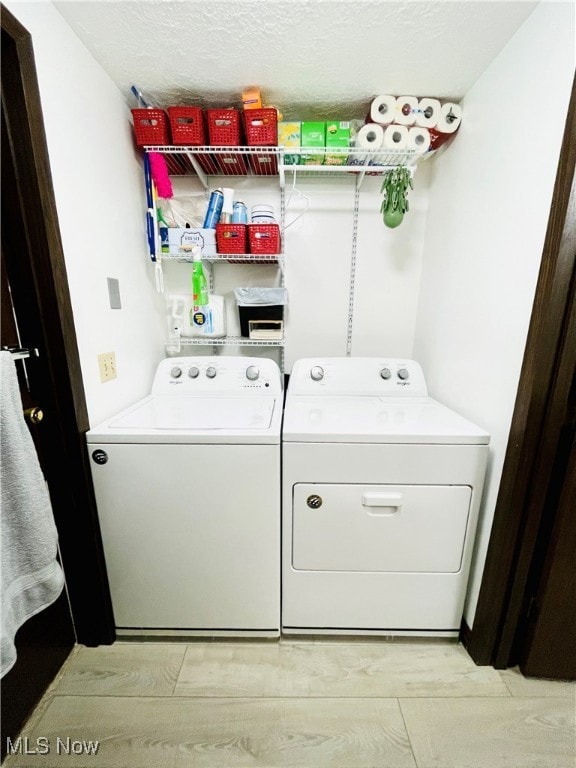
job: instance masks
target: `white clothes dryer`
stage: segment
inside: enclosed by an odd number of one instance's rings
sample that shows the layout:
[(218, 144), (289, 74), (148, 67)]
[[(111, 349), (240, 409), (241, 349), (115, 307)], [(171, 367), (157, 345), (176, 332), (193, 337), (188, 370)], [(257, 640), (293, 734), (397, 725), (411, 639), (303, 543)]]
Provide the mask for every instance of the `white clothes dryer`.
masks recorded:
[(116, 625), (118, 635), (171, 635), (278, 636), (280, 627), (280, 440), (283, 398), (281, 374), (274, 360), (219, 356), (168, 358), (159, 363), (150, 395), (86, 433)]
[(459, 636), (488, 452), (489, 434), (430, 397), (422, 370), (416, 361), (385, 358), (326, 358), (297, 360), (292, 370), (286, 397), (283, 432), (283, 540), (282, 631), (287, 634), (363, 634)]

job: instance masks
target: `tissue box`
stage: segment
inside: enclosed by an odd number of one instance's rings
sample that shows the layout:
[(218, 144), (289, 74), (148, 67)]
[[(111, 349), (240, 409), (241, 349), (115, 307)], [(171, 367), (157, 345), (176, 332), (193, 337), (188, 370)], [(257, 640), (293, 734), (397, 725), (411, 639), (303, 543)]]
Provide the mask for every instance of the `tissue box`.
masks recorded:
[(183, 257), (192, 256), (192, 248), (196, 246), (200, 247), (203, 256), (216, 255), (216, 238), (214, 229), (190, 228), (185, 228), (169, 227), (168, 232), (169, 254)]
[[(301, 147), (301, 122), (286, 122), (280, 121), (278, 124), (278, 146), (287, 147)], [(284, 159), (285, 164), (298, 164), (300, 160), (299, 154), (285, 154)]]
[[(321, 122), (306, 121), (301, 123), (301, 148), (324, 148), (326, 139), (326, 122)], [(316, 154), (310, 153), (302, 153), (300, 163), (306, 165), (321, 165), (324, 161), (324, 153)]]
[[(348, 149), (350, 141), (350, 123), (347, 121), (331, 121), (326, 123), (326, 148), (341, 148)], [(344, 152), (339, 152), (334, 154), (327, 153), (325, 159), (325, 164), (330, 165), (346, 165), (348, 154)]]

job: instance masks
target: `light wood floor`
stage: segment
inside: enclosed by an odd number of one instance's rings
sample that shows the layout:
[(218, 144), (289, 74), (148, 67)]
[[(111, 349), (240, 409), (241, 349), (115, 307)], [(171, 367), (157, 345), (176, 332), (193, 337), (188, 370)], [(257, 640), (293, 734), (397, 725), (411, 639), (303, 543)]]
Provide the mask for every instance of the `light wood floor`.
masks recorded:
[[(215, 768), (576, 768), (575, 722), (576, 684), (524, 679), (517, 670), (497, 671), (490, 667), (476, 667), (461, 646), (450, 641), (393, 640), (288, 640), (256, 642), (126, 643), (96, 648), (77, 647), (26, 726), (21, 740), (12, 746), (21, 753), (9, 756), (3, 764), (8, 768)], [(99, 742), (96, 754), (91, 753), (90, 742)]]

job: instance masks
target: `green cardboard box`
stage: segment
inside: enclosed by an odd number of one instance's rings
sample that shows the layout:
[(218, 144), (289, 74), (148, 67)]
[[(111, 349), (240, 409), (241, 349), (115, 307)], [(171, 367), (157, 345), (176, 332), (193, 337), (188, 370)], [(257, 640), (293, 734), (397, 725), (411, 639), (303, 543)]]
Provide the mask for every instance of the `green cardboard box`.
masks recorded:
[[(302, 148), (324, 148), (326, 139), (326, 123), (315, 121), (305, 121), (301, 123), (301, 144)], [(324, 161), (324, 152), (318, 154), (301, 152), (301, 164), (306, 165), (321, 165)]]
[[(279, 121), (278, 124), (278, 146), (289, 147), (301, 147), (301, 122), (295, 122)], [(287, 152), (284, 156), (284, 162), (287, 164), (298, 164), (300, 161), (300, 156), (297, 154), (289, 154)]]
[[(332, 148), (348, 148), (350, 143), (350, 125), (349, 121), (328, 121), (326, 125), (326, 145), (327, 149)], [(344, 151), (332, 154), (326, 153), (325, 164), (330, 165), (345, 165), (347, 162), (347, 154)]]

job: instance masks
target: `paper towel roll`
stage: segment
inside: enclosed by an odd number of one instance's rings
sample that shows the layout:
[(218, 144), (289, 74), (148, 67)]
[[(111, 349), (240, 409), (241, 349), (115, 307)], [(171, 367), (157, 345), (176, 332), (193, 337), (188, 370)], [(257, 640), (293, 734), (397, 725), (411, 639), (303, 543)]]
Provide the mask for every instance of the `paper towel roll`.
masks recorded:
[(408, 127), (401, 125), (389, 125), (384, 132), (384, 147), (391, 149), (404, 149), (407, 147), (408, 137)]
[(396, 97), (389, 95), (381, 95), (376, 97), (375, 97), (371, 104), (369, 117), (371, 122), (383, 125), (388, 125), (394, 121), (396, 110)]
[(449, 139), (454, 135), (452, 134), (439, 132), (436, 128), (429, 129), (430, 141), (430, 150), (432, 151), (436, 150), (440, 147)]
[(407, 148), (414, 150), (421, 154), (427, 151), (430, 147), (431, 140), (429, 131), (427, 128), (415, 127), (408, 129)]
[(419, 127), (430, 128), (436, 127), (440, 114), (441, 108), (441, 104), (439, 100), (431, 98), (424, 98), (419, 100), (416, 114), (415, 125)]
[(378, 148), (383, 145), (384, 135), (384, 130), (383, 126), (375, 123), (367, 123), (359, 130), (355, 138), (355, 146), (361, 149), (369, 149)]
[(416, 97), (408, 96), (405, 96), (396, 98), (396, 109), (394, 121), (397, 124), (410, 126), (414, 124), (416, 119), (416, 112), (418, 108), (418, 100)]
[(457, 104), (449, 102), (442, 105), (438, 121), (435, 127), (439, 133), (450, 134), (456, 132), (460, 125), (462, 118), (462, 108)]

